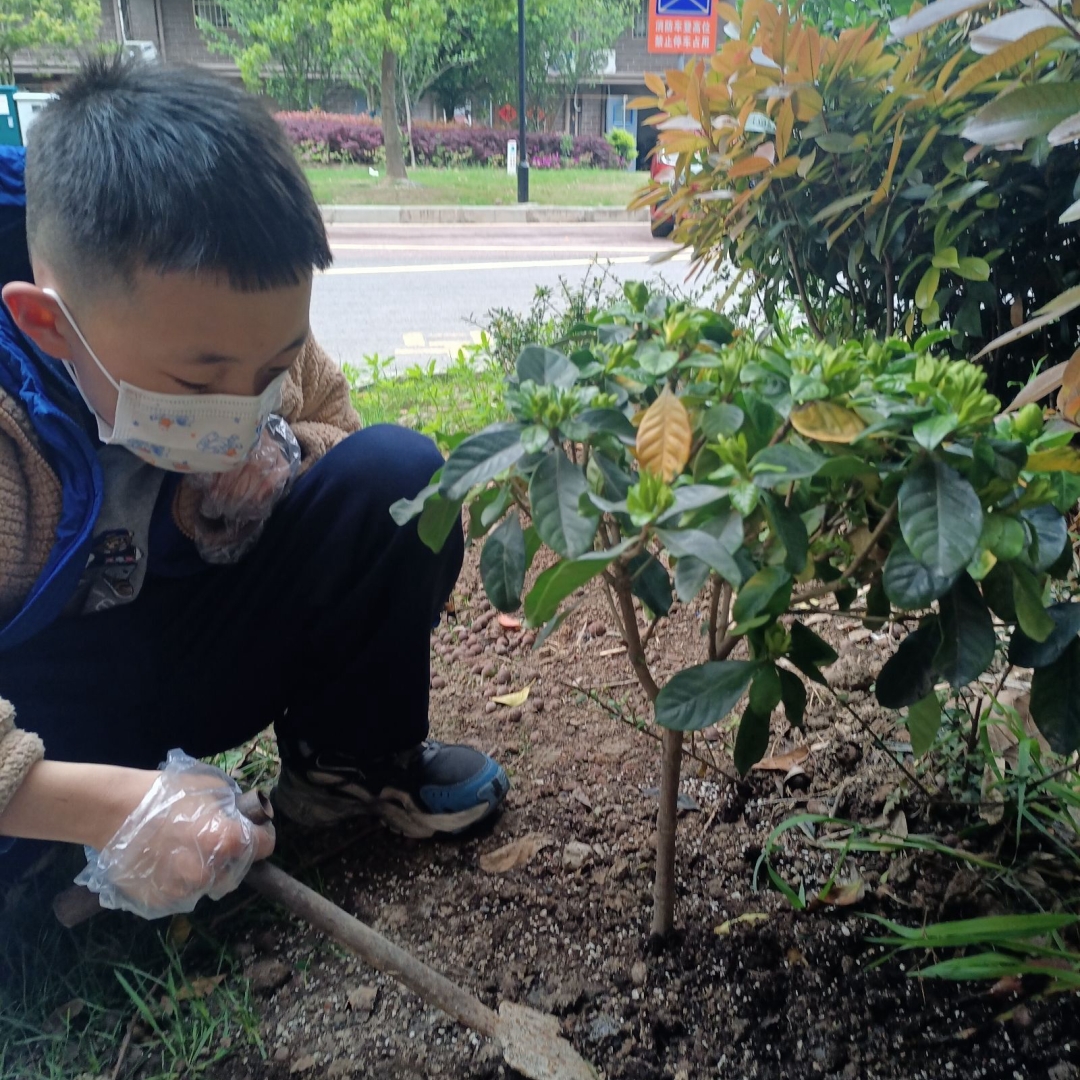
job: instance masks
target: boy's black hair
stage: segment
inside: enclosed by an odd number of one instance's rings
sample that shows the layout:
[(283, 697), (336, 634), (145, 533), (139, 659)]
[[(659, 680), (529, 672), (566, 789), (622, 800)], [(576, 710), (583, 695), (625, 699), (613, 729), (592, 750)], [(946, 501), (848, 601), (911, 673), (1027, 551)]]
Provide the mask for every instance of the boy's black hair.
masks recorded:
[(114, 57), (90, 61), (38, 118), (28, 141), (26, 166), (27, 232), (32, 253), (41, 255), (70, 288), (87, 287), (120, 275), (128, 279), (138, 270), (221, 273), (234, 288), (251, 291), (296, 284), (314, 269), (326, 269), (332, 259), (321, 214), (301, 169), (279, 125), (259, 100), (197, 69), (158, 67)]

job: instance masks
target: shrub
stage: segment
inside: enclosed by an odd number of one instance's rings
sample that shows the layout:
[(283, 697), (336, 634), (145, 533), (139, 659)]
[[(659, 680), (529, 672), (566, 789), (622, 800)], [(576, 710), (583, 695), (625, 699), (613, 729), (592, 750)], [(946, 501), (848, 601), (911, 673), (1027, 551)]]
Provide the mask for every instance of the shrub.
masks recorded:
[[(836, 40), (821, 35), (783, 5), (763, 1), (743, 6), (741, 40), (728, 40), (709, 65), (698, 63), (664, 81), (650, 75), (652, 95), (634, 104), (662, 108), (660, 145), (677, 156), (676, 170), (685, 182), (666, 206), (675, 213), (674, 239), (690, 246), (698, 260), (713, 267), (729, 260), (751, 273), (768, 317), (794, 299), (816, 336), (838, 341), (847, 336), (907, 334), (943, 325), (957, 354), (969, 355), (1080, 280), (1079, 237), (1064, 215), (1080, 194), (1080, 147), (1073, 140), (1052, 153), (1047, 138), (1060, 97), (1080, 103), (1071, 74), (1077, 62), (1068, 28), (1055, 20), (997, 52), (978, 39), (983, 57), (964, 48), (986, 28), (976, 13), (962, 28), (938, 27), (890, 41), (888, 27), (869, 25), (844, 31)], [(986, 150), (994, 131), (970, 125), (990, 95), (1014, 89), (1019, 74), (1028, 103), (1018, 149)], [(1073, 315), (1012, 351), (1012, 365), (991, 368), (991, 387), (1003, 392), (1009, 378), (1025, 379), (1034, 361), (1050, 349), (1076, 345), (1080, 319)], [(640, 204), (668, 197), (669, 189), (654, 184)], [(985, 107), (1003, 111), (1014, 95), (1006, 94)]]
[(637, 158), (637, 143), (634, 135), (624, 129), (616, 128), (607, 133), (606, 138), (608, 142), (625, 163), (630, 164)]
[[(351, 162), (370, 165), (375, 163), (378, 149), (383, 145), (380, 122), (364, 115), (341, 115), (318, 112), (302, 113), (278, 113), (278, 120), (304, 160), (320, 163)], [(418, 163), (435, 166), (504, 163), (509, 132), (487, 127), (416, 123), (413, 127), (413, 140)], [(605, 140), (596, 136), (572, 138), (572, 159), (576, 165), (601, 168), (620, 168), (620, 158)], [(530, 162), (537, 157), (560, 159), (565, 136), (556, 133), (530, 133), (528, 140)]]
[[(807, 697), (803, 678), (824, 686), (822, 671), (837, 654), (798, 618), (809, 600), (833, 593), (846, 610), (865, 587), (861, 613), (878, 627), (898, 611), (898, 628), (920, 620), (876, 678), (880, 705), (905, 710), (916, 754), (928, 750), (942, 721), (942, 702), (977, 681), (1006, 647), (1011, 662), (1036, 667), (1031, 703), (1032, 718), (1056, 752), (1080, 749), (1080, 704), (1070, 682), (1080, 660), (1080, 604), (1054, 604), (1054, 582), (1074, 567), (1064, 515), (1080, 491), (1080, 452), (1068, 446), (1073, 429), (1045, 422), (1037, 406), (1004, 417), (978, 366), (933, 355), (934, 334), (909, 345), (899, 339), (834, 346), (800, 337), (759, 342), (737, 337), (721, 315), (626, 284), (625, 299), (577, 328), (579, 344), (569, 355), (539, 346), (523, 350), (505, 397), (514, 422), (494, 425), (459, 444), (424, 493), (393, 508), (399, 523), (418, 515), (421, 539), (437, 550), (457, 521), (453, 509), (468, 505), (471, 540), (486, 538), (479, 566), (488, 597), (500, 611), (523, 610), (541, 642), (569, 614), (563, 604), (587, 581), (599, 577), (610, 590), (632, 668), (665, 732), (653, 931), (666, 935), (673, 920), (675, 819), (683, 733), (700, 731), (730, 716), (745, 696), (733, 753), (744, 774), (769, 746), (771, 714), (782, 704), (789, 724), (800, 728)], [(654, 619), (705, 592), (709, 599), (703, 663), (681, 670), (661, 688), (645, 657), (637, 603)], [(559, 558), (522, 598), (529, 562), (546, 545)]]

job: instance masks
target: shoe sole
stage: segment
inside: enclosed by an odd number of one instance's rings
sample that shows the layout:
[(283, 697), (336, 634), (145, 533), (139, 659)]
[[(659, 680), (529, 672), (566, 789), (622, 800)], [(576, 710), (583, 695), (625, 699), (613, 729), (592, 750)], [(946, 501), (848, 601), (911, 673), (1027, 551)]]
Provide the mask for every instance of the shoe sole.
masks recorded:
[(374, 817), (395, 833), (409, 838), (424, 839), (440, 834), (455, 835), (467, 830), (496, 811), (510, 786), (501, 769), (494, 779), (477, 793), (479, 802), (463, 811), (433, 814), (422, 809), (408, 792), (387, 787), (376, 797), (358, 785), (339, 783), (340, 777), (333, 774), (308, 773), (309, 782), (303, 791), (286, 776), (279, 780), (271, 795), (274, 806), (283, 817), (304, 828), (321, 829), (367, 817)]

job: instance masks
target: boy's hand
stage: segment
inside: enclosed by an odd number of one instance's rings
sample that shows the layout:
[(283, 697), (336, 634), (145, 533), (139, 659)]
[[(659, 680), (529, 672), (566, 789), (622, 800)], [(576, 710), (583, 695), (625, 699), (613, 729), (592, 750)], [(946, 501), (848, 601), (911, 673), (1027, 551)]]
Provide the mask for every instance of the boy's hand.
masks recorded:
[(242, 466), (227, 472), (200, 476), (197, 481), (203, 492), (201, 512), (212, 520), (222, 519), (239, 524), (259, 522), (267, 518), (292, 479), (295, 466), (287, 445), (283, 445), (274, 425), (268, 423), (261, 434), (259, 443)]
[(98, 894), (103, 907), (129, 911), (150, 918), (191, 911), (203, 896), (219, 899), (239, 886), (253, 862), (271, 854), (275, 842), (273, 826), (256, 826), (237, 810), (238, 785), (218, 769), (200, 763), (175, 749), (143, 799), (98, 853), (88, 852), (90, 862), (76, 880)]

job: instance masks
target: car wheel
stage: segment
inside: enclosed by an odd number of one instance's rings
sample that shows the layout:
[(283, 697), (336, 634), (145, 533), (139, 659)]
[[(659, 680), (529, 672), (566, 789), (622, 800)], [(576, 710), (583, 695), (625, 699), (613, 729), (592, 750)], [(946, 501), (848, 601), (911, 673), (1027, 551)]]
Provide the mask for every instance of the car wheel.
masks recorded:
[[(667, 238), (673, 231), (675, 222), (672, 216), (660, 216), (658, 213), (650, 218), (650, 226), (653, 237), (660, 238)], [(659, 204), (656, 209), (659, 211), (663, 204)]]

